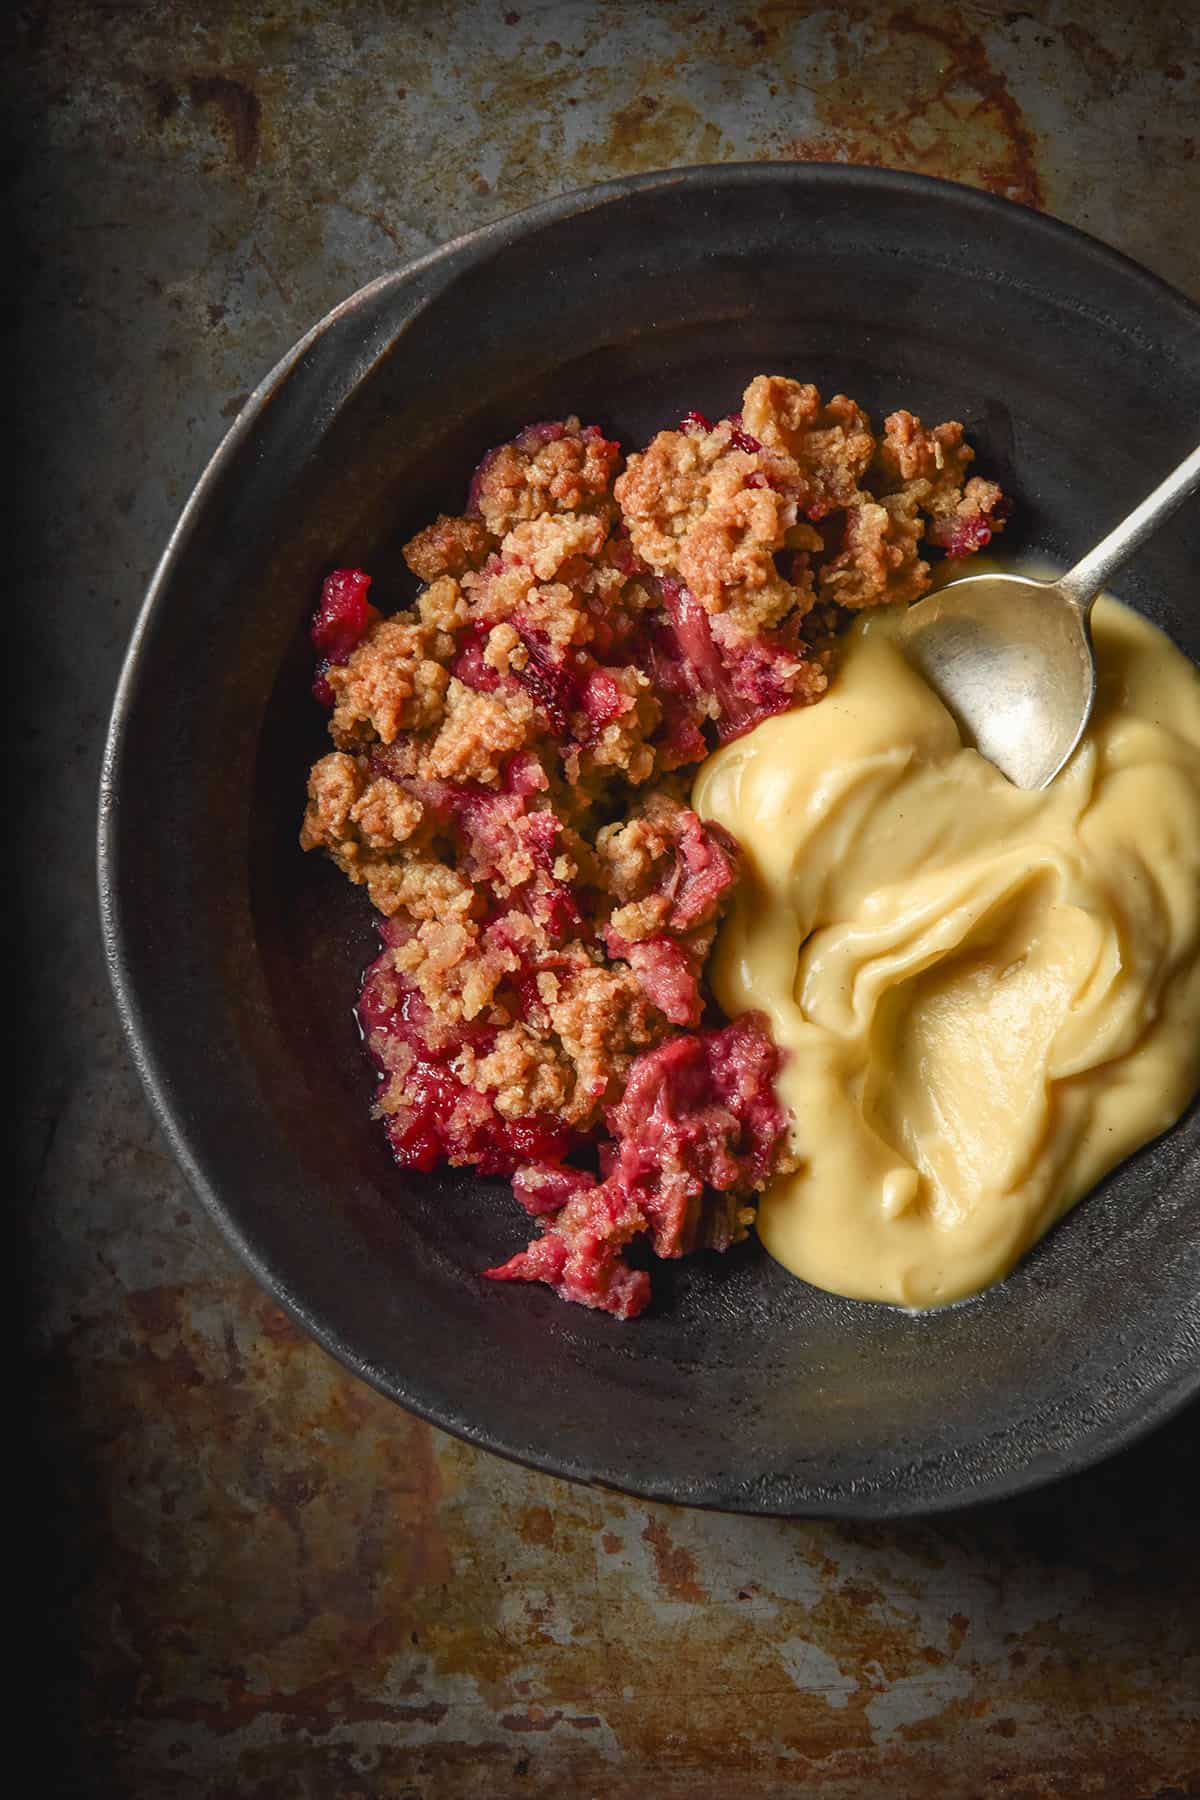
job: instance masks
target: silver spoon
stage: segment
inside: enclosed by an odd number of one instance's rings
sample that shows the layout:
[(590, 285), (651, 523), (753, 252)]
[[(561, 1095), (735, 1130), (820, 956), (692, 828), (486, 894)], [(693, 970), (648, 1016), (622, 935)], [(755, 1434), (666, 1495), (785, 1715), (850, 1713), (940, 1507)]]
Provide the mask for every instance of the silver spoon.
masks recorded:
[(1020, 788), (1044, 789), (1065, 765), (1086, 730), (1095, 697), (1096, 675), (1089, 619), (1095, 599), (1107, 580), (1186, 497), (1200, 487), (1200, 446), (1082, 560), (1056, 581), (1048, 582), (1012, 574), (985, 574), (957, 581), (911, 606), (904, 620), (902, 641), (905, 652), (939, 695), (971, 744)]

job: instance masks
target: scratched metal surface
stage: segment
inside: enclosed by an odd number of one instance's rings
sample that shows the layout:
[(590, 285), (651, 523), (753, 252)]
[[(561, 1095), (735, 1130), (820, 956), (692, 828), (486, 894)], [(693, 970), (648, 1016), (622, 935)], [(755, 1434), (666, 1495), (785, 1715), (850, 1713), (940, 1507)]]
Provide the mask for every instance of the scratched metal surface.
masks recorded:
[(26, 484), (19, 590), (40, 631), (19, 699), (22, 775), (39, 797), (28, 874), (41, 1019), (24, 1128), (32, 1198), (34, 1392), (57, 1568), (45, 1601), (56, 1648), (46, 1674), (63, 1792), (171, 1797), (587, 1795), (724, 1796), (1172, 1796), (1200, 1794), (1200, 1596), (1196, 1539), (1200, 1420), (1193, 1412), (1117, 1463), (1006, 1508), (906, 1526), (795, 1524), (700, 1515), (568, 1487), (454, 1443), (359, 1387), (289, 1326), (243, 1274), (187, 1193), (149, 1118), (115, 1025), (97, 944), (89, 856), (102, 724), (140, 592), (181, 501), (247, 389), (328, 305), (409, 254), (544, 194), (638, 167), (735, 158), (861, 159), (960, 178), (1082, 224), (1198, 296), (1197, 13), (1191, 4), (861, 5), (539, 4), (145, 4), (41, 0), (8, 15), (9, 192), (18, 226), (6, 315), (20, 400), (12, 431)]

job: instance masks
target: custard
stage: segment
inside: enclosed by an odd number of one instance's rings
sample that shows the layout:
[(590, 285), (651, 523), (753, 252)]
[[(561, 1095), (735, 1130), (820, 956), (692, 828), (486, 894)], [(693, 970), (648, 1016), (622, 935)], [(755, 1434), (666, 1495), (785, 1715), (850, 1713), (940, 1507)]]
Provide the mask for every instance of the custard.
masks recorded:
[(1020, 791), (962, 741), (953, 719), (901, 653), (890, 614), (866, 615), (851, 630), (840, 675), (821, 705), (775, 716), (707, 759), (694, 785), (694, 809), (740, 841), (747, 865), (709, 967), (714, 992), (727, 1016), (761, 1010), (784, 1057), (776, 1089), (789, 1114), (795, 1171), (775, 1178), (760, 1201), (757, 1230), (770, 1253), (797, 1276), (839, 1294), (923, 1309), (976, 1293), (1003, 1276), (1057, 1219), (1122, 1159), (1171, 1126), (1200, 1085), (1200, 676), (1160, 631), (1117, 602), (1101, 597), (1093, 616), (1100, 691), (1086, 738), (1062, 774), (1043, 792)]

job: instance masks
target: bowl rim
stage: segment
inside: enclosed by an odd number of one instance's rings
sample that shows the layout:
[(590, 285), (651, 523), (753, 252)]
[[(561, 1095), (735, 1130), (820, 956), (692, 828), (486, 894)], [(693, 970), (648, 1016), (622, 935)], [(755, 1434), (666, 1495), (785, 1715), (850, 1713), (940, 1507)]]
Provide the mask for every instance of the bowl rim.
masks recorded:
[(104, 958), (124, 1039), (157, 1124), (192, 1189), (227, 1241), (270, 1298), (345, 1368), (396, 1404), (456, 1438), (526, 1467), (599, 1490), (706, 1510), (765, 1517), (902, 1518), (962, 1511), (1017, 1496), (1083, 1471), (1137, 1443), (1200, 1396), (1200, 1361), (1177, 1372), (1127, 1416), (1105, 1422), (1064, 1448), (1047, 1448), (1017, 1467), (982, 1478), (969, 1488), (918, 1499), (877, 1487), (866, 1493), (776, 1505), (747, 1494), (736, 1501), (691, 1497), (655, 1482), (625, 1486), (591, 1475), (550, 1454), (531, 1458), (463, 1419), (440, 1415), (435, 1404), (405, 1392), (402, 1381), (359, 1356), (339, 1331), (311, 1313), (276, 1265), (255, 1246), (208, 1178), (170, 1099), (170, 1088), (133, 975), (119, 885), (119, 768), (154, 617), (217, 484), (273, 398), (315, 344), (343, 319), (427, 274), (485, 262), (493, 251), (569, 217), (657, 189), (767, 185), (835, 190), (865, 187), (894, 195), (947, 195), (982, 223), (1019, 214), (1031, 239), (1066, 245), (1178, 313), (1181, 327), (1200, 331), (1200, 305), (1131, 257), (1074, 225), (989, 192), (938, 177), (861, 164), (744, 160), (652, 170), (609, 179), (535, 202), (458, 235), (370, 280), (327, 311), (282, 355), (255, 386), (205, 462), (154, 566), (123, 657), (106, 734), (98, 786), (96, 861), (100, 926)]

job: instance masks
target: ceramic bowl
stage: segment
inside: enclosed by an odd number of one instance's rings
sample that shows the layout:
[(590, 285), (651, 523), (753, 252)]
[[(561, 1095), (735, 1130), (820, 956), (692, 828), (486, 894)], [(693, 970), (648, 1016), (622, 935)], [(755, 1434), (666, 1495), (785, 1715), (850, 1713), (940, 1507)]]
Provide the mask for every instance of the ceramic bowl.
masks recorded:
[[(851, 167), (746, 165), (651, 174), (560, 198), (467, 236), (356, 293), (313, 329), (259, 386), (199, 481), (154, 577), (119, 686), (103, 777), (99, 859), (104, 929), (119, 1006), (155, 1111), (191, 1181), (263, 1284), (333, 1355), (398, 1402), (470, 1441), (564, 1476), (681, 1502), (752, 1512), (873, 1516), (929, 1511), (1007, 1494), (1098, 1459), (1173, 1411), (1200, 1387), (1200, 1116), (1196, 1111), (1118, 1170), (1002, 1283), (975, 1301), (923, 1317), (833, 1297), (792, 1279), (754, 1244), (665, 1267), (652, 1311), (629, 1325), (561, 1303), (547, 1290), (479, 1279), (527, 1239), (527, 1222), (505, 1184), (458, 1172), (421, 1177), (399, 1171), (368, 1111), (373, 1083), (350, 1010), (376, 940), (366, 896), (296, 844), (308, 765), (328, 744), (311, 698), (307, 624), (325, 571), (360, 562), (397, 601), (414, 591), (398, 547), (439, 509), (456, 510), (481, 453), (531, 420), (576, 412), (632, 446), (692, 408), (719, 417), (757, 371), (786, 372), (853, 395), (878, 416), (896, 406), (964, 421), (980, 461), (1017, 503), (1004, 551), (1068, 563), (1191, 448), (1200, 411), (1200, 315), (1182, 298), (1104, 246), (1033, 212), (947, 183)], [(1200, 506), (1167, 525), (1113, 588), (1200, 657)]]

